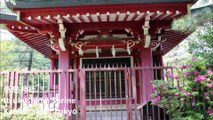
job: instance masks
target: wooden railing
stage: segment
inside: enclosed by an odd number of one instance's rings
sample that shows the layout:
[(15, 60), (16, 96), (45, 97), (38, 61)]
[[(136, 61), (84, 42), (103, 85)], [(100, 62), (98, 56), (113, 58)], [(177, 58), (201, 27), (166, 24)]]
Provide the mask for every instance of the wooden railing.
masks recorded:
[[(4, 91), (1, 97), (10, 102), (6, 103), (4, 109), (8, 110), (17, 109), (21, 109), (32, 105), (36, 103), (40, 105), (43, 109), (47, 109), (52, 111), (56, 111), (60, 109), (60, 104), (54, 101), (56, 100), (60, 100), (60, 94), (64, 92), (71, 95), (69, 99), (76, 100), (72, 103), (68, 104), (68, 109), (78, 111), (74, 113), (70, 119), (79, 119), (83, 120), (90, 119), (106, 119), (129, 120), (151, 120), (149, 119), (158, 120), (162, 119), (166, 120), (170, 117), (166, 114), (165, 109), (150, 104), (151, 96), (153, 92), (150, 81), (157, 79), (167, 79), (162, 77), (168, 69), (172, 70), (173, 67), (115, 67), (90, 68), (86, 68), (63, 70), (50, 70), (28, 71), (4, 72), (0, 73), (1, 86), (1, 90)], [(60, 84), (64, 81), (59, 79), (61, 75), (66, 75), (66, 79), (69, 79), (70, 88), (60, 88)]]

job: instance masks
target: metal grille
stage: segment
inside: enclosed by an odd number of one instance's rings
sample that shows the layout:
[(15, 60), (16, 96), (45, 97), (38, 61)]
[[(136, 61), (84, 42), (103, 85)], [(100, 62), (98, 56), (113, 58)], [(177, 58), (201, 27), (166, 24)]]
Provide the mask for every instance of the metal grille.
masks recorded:
[[(169, 115), (166, 114), (165, 109), (150, 104), (151, 97), (151, 93), (156, 92), (151, 90), (150, 80), (161, 79), (167, 80), (168, 79), (163, 77), (164, 73), (169, 69), (173, 72), (174, 67), (132, 67), (112, 66), (104, 67), (96, 67), (76, 69), (62, 70), (47, 70), (33, 71), (1, 72), (0, 74), (1, 96), (6, 99), (15, 101), (19, 102), (10, 102), (5, 104), (5, 108), (9, 110), (27, 107), (37, 103), (44, 109), (51, 109), (51, 112), (61, 109), (65, 107), (70, 110), (72, 109), (77, 111), (77, 114), (71, 116), (69, 119), (82, 120), (100, 120), (104, 119), (119, 120), (167, 120), (171, 119)], [(75, 104), (62, 104), (56, 103), (52, 101), (53, 98), (60, 99), (61, 94), (69, 94), (68, 97), (76, 100)], [(61, 85), (66, 78), (69, 85), (62, 88), (60, 88)], [(22, 104), (19, 100), (26, 101), (26, 104)], [(48, 103), (44, 103), (44, 100), (51, 101)]]

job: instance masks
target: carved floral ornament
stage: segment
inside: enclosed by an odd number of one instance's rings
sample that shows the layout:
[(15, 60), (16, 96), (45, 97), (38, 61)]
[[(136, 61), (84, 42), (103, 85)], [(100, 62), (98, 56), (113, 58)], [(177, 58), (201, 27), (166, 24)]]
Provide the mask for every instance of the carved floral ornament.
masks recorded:
[[(127, 47), (126, 48), (128, 54), (130, 55), (131, 53), (131, 48), (140, 43), (142, 41), (140, 40), (135, 41), (133, 40), (126, 40), (128, 41), (122, 40), (124, 41), (120, 41), (120, 44), (126, 44)], [(79, 55), (83, 56), (84, 52), (82, 48), (90, 43), (91, 42), (84, 42), (80, 41), (75, 43), (74, 42), (70, 42), (70, 44), (71, 46), (77, 48), (75, 49), (79, 49), (78, 50)], [(116, 55), (116, 45), (119, 45), (117, 44), (115, 45), (112, 45), (112, 56), (115, 57)], [(95, 45), (94, 44), (94, 48), (96, 49), (96, 56), (98, 59), (99, 55), (99, 46)], [(89, 46), (91, 46), (90, 44)]]
[[(133, 40), (126, 40), (120, 41), (120, 44), (124, 44), (125, 42), (126, 46), (126, 50), (129, 55), (131, 54), (131, 49), (136, 45), (137, 45), (142, 42), (142, 41), (139, 37), (137, 41)], [(158, 35), (157, 38), (152, 40), (150, 46), (151, 44), (151, 47), (152, 51), (156, 51), (156, 50), (160, 45), (161, 44), (166, 41), (166, 37), (165, 39), (163, 35)], [(85, 42), (81, 41), (77, 42), (71, 42), (71, 40), (69, 44), (73, 47), (75, 47), (78, 51), (79, 55), (83, 56), (84, 52), (82, 48), (90, 43), (92, 42)], [(46, 44), (49, 46), (55, 51), (58, 53), (61, 51), (62, 51), (58, 42), (54, 40), (54, 38), (55, 37), (51, 36), (50, 41)], [(112, 45), (112, 56), (115, 57), (116, 53), (116, 48), (115, 46), (117, 45)], [(99, 50), (98, 52), (99, 46), (95, 45), (94, 44), (94, 48), (96, 49), (96, 56), (98, 59), (99, 55)]]
[(57, 53), (61, 52), (60, 51), (60, 47), (58, 43), (58, 42), (55, 41), (54, 36), (51, 35), (50, 39), (47, 43), (47, 46), (51, 47), (52, 49), (53, 50)]
[(166, 41), (166, 38), (164, 38), (162, 39), (160, 41), (158, 40), (152, 40), (151, 43), (152, 51), (156, 51), (156, 50), (162, 43)]
[(157, 35), (156, 39), (155, 39), (151, 41), (151, 45), (152, 51), (156, 51), (156, 50), (162, 43), (166, 41), (166, 37), (165, 39), (164, 35), (162, 35), (162, 30), (160, 27), (157, 31)]
[(139, 44), (141, 42), (140, 39), (137, 41), (131, 40), (125, 41), (125, 40), (121, 42), (128, 44), (127, 45), (127, 52), (130, 56), (131, 52), (131, 48), (137, 44)]
[(50, 39), (47, 44), (49, 46), (55, 51), (58, 53), (61, 51), (66, 51), (65, 41), (65, 37), (66, 29), (63, 23), (63, 21), (60, 16), (59, 14), (56, 18), (58, 23), (59, 29), (58, 31), (60, 34), (58, 41), (55, 40), (54, 37), (51, 32), (49, 32), (50, 38)]
[(85, 45), (89, 43), (90, 42), (78, 42), (74, 43), (70, 42), (70, 44), (71, 46), (77, 48), (75, 49), (79, 49), (78, 50), (79, 55), (83, 56), (84, 53), (82, 49), (83, 45)]

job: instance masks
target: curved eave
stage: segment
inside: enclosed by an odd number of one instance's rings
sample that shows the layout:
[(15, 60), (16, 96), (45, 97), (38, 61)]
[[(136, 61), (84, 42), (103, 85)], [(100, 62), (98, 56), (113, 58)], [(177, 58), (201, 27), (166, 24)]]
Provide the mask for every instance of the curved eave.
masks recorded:
[(197, 8), (192, 8), (191, 11), (192, 15), (195, 15), (200, 13), (204, 10), (208, 12), (211, 12), (213, 8), (213, 5), (206, 5), (208, 6), (204, 6)]
[(47, 42), (49, 39), (47, 35), (41, 35), (33, 33), (27, 33), (19, 32), (11, 30), (7, 30), (14, 35), (19, 39), (31, 47), (44, 55), (45, 57), (49, 58), (51, 54), (52, 50), (47, 44)]
[(15, 15), (8, 14), (0, 13), (0, 24), (21, 24), (17, 21), (15, 20), (17, 20), (17, 16)]
[(17, 16), (15, 15), (8, 14), (0, 13), (0, 17), (1, 15), (0, 20), (16, 20), (17, 18)]
[(189, 3), (193, 3), (198, 0), (106, 0), (94, 0), (96, 1), (81, 0), (82, 1), (74, 0), (76, 1), (72, 0), (64, 1), (62, 2), (61, 0), (47, 1), (41, 0), (31, 1), (23, 0), (25, 1), (16, 0), (15, 2), (11, 2), (10, 0), (6, 2), (6, 4), (10, 9), (27, 8), (41, 8), (56, 7), (60, 7), (77, 6), (83, 6), (100, 5), (111, 5), (128, 4), (138, 4), (145, 3), (143, 4), (162, 3), (183, 3), (181, 2)]
[(167, 53), (175, 47), (181, 42), (189, 36), (191, 34), (187, 34), (180, 32), (179, 32), (172, 30), (169, 30), (165, 31), (164, 35), (167, 40), (165, 42), (164, 41), (162, 45), (163, 55), (167, 54)]
[(52, 50), (47, 44), (48, 39), (49, 41), (49, 36), (46, 34), (42, 34), (40, 33), (35, 29), (22, 23), (21, 22), (16, 20), (16, 16), (15, 15), (11, 15), (3, 14), (1, 13), (0, 21), (2, 25), (3, 23), (4, 25), (4, 29), (6, 29), (15, 36), (22, 41), (33, 48), (41, 53), (45, 56), (49, 58), (52, 52)]

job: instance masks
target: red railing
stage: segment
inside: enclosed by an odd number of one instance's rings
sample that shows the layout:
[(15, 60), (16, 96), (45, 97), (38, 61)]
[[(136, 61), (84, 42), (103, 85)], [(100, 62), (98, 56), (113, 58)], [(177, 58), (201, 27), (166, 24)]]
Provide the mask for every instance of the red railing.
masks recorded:
[[(30, 71), (24, 72), (20, 71), (14, 72), (1, 72), (0, 76), (1, 84), (1, 88), (3, 92), (3, 97), (11, 101), (12, 100), (17, 101), (5, 104), (5, 108), (9, 110), (14, 109), (23, 108), (31, 105), (35, 103), (39, 104), (43, 109), (47, 109), (54, 111), (60, 109), (60, 104), (53, 100), (60, 100), (60, 94), (69, 94), (70, 98), (65, 98), (75, 100), (75, 102), (68, 104), (64, 104), (63, 108), (64, 107), (77, 111), (78, 112), (68, 119), (83, 120), (111, 119), (120, 120), (161, 120), (159, 119), (166, 120), (170, 117), (166, 114), (165, 109), (150, 104), (151, 97), (151, 93), (153, 93), (152, 86), (150, 82), (151, 80), (160, 79), (167, 79), (163, 78), (164, 72), (168, 69), (174, 69), (171, 67), (119, 67), (110, 67), (100, 67), (75, 69), (63, 70), (50, 70)], [(69, 83), (65, 83), (70, 87), (66, 88), (67, 85), (63, 88), (59, 88), (64, 80), (61, 80), (61, 78), (69, 79)], [(44, 102), (48, 100), (48, 104)], [(60, 77), (63, 75), (64, 77)]]

